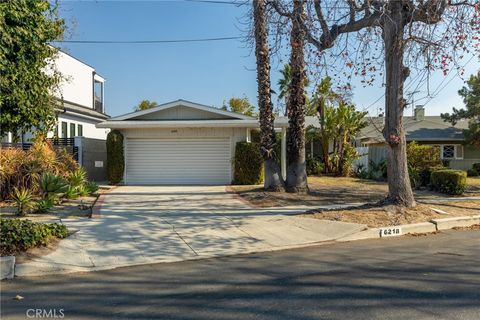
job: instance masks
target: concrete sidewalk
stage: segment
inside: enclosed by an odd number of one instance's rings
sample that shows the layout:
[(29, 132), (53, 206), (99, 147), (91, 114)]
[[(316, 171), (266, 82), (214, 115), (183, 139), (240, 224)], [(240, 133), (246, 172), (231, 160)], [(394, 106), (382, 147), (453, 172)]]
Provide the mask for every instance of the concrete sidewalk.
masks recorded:
[(310, 210), (310, 207), (267, 208), (263, 209), (252, 208), (232, 194), (226, 193), (224, 186), (205, 187), (136, 187), (127, 186), (117, 188), (109, 193), (104, 199), (99, 217), (94, 219), (68, 219), (60, 220), (71, 230), (78, 230), (75, 234), (61, 241), (57, 250), (47, 255), (25, 263), (17, 264), (15, 274), (19, 276), (35, 276), (56, 273), (64, 273), (110, 269), (119, 267), (164, 262), (169, 262), (293, 248), (343, 238), (366, 229), (365, 225), (297, 217), (288, 215)]

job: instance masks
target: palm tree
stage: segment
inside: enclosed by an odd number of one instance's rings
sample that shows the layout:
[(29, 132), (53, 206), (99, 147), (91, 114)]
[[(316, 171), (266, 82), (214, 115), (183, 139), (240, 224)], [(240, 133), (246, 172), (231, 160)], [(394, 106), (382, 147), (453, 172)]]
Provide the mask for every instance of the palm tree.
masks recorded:
[(255, 42), (255, 49), (257, 69), (258, 101), (261, 136), (260, 150), (264, 160), (264, 189), (272, 191), (280, 191), (284, 189), (284, 185), (275, 150), (276, 142), (276, 137), (274, 129), (274, 124), (273, 105), (271, 100), (270, 71), (270, 61), (268, 39), (268, 31), (266, 7), (266, 0), (253, 0), (253, 11)]
[(304, 55), (305, 33), (302, 26), (304, 15), (305, 0), (298, 0), (294, 2), (291, 20), (292, 24), (290, 43), (291, 47), (290, 65), (291, 69), (291, 79), (289, 89), (287, 108), (289, 120), (289, 125), (287, 133), (287, 177), (286, 184), (288, 192), (303, 192), (308, 190), (305, 153), (305, 115), (304, 111), (306, 103), (304, 87), (306, 78)]
[[(291, 68), (290, 64), (284, 64), (284, 68), (280, 71), (283, 77), (279, 79), (277, 83), (279, 87), (279, 91), (278, 100), (284, 100), (284, 104), (286, 107), (288, 103), (289, 89), (291, 81)], [(311, 116), (317, 115), (316, 113), (311, 111), (309, 107), (310, 105), (308, 96), (305, 92), (306, 106), (306, 115)], [(308, 78), (305, 76), (304, 84), (304, 88), (308, 87), (310, 83)], [(287, 116), (288, 112), (285, 107), (285, 116)]]

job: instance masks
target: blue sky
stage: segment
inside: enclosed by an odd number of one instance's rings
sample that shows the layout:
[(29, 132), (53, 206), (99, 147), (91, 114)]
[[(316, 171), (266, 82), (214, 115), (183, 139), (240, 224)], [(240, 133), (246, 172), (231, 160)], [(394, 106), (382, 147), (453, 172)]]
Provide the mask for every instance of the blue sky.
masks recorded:
[[(62, 43), (58, 46), (79, 59), (96, 68), (97, 72), (106, 78), (106, 102), (107, 112), (113, 116), (129, 112), (141, 99), (149, 99), (162, 103), (181, 98), (213, 106), (220, 107), (224, 101), (233, 96), (247, 96), (256, 106), (256, 78), (254, 53), (240, 39), (214, 42), (163, 44), (84, 44)], [(244, 36), (246, 7), (238, 7), (233, 5), (182, 1), (65, 1), (60, 3), (60, 15), (66, 19), (69, 30), (66, 40), (149, 40), (206, 38)], [(452, 106), (461, 107), (462, 103), (456, 92), (463, 84), (463, 80), (452, 73), (447, 79), (440, 73), (436, 73), (431, 76), (429, 85), (432, 90), (448, 83), (442, 92), (429, 101), (426, 107), (426, 114), (433, 115), (450, 111)], [(383, 99), (372, 105), (383, 93), (383, 88), (378, 85), (364, 88), (358, 82), (354, 82), (353, 101), (361, 111), (370, 105), (369, 111), (375, 114), (377, 109), (383, 107)], [(480, 68), (480, 62), (474, 57), (466, 67), (466, 74), (471, 74)], [(279, 75), (279, 63), (272, 63), (272, 82), (275, 90)], [(424, 92), (417, 93), (416, 100), (426, 96), (426, 85), (418, 88)], [(417, 102), (423, 103), (430, 99), (425, 98)]]

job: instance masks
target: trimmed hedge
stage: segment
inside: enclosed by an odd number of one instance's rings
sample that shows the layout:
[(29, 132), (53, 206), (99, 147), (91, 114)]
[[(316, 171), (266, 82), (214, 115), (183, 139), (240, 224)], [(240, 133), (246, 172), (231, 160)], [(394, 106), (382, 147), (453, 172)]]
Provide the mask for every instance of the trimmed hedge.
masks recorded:
[(124, 172), (124, 155), (123, 140), (123, 136), (119, 130), (113, 130), (107, 134), (107, 139), (106, 143), (107, 151), (107, 178), (110, 184), (117, 184), (122, 181)]
[(66, 238), (68, 235), (68, 230), (64, 225), (55, 223), (47, 224), (37, 223), (27, 220), (0, 218), (0, 229), (1, 233), (0, 248), (0, 252), (2, 256), (9, 255), (24, 251), (37, 246), (46, 245), (51, 238)]
[(448, 169), (443, 170), (439, 170), (431, 172), (431, 178), (430, 180), (432, 189), (441, 192), (454, 195), (460, 195), (465, 191), (467, 174), (465, 171)]
[(237, 142), (235, 151), (234, 166), (234, 175), (233, 184), (244, 185), (250, 185), (261, 184), (263, 181), (263, 158), (260, 152), (260, 148), (258, 143), (250, 142)]

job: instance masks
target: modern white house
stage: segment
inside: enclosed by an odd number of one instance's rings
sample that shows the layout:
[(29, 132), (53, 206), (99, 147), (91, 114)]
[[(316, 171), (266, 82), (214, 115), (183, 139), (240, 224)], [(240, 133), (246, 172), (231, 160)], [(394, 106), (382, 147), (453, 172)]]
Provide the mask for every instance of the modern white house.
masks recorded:
[[(54, 131), (48, 133), (47, 138), (67, 138), (82, 137), (105, 140), (109, 130), (96, 128), (96, 124), (101, 122), (109, 118), (105, 109), (105, 88), (104, 90), (105, 79), (96, 72), (95, 68), (85, 63), (66, 53), (59, 51), (54, 60), (55, 67), (62, 75), (62, 80), (56, 95), (58, 102), (55, 107), (57, 112), (57, 125)], [(27, 132), (20, 140), (24, 142), (29, 142), (33, 135), (33, 132)], [(12, 134), (9, 134), (1, 140), (4, 142), (12, 142)]]
[[(175, 100), (150, 109), (135, 112), (112, 118), (104, 122), (97, 124), (98, 128), (118, 129), (124, 136), (124, 150), (125, 160), (124, 183), (128, 185), (167, 184), (183, 185), (196, 184), (207, 184), (212, 185), (231, 184), (233, 175), (232, 161), (234, 157), (236, 143), (242, 141), (250, 141), (251, 130), (259, 128), (259, 122), (257, 118), (223, 110), (208, 106), (184, 100)], [(287, 118), (280, 118), (275, 121), (276, 128), (285, 136), (288, 123)], [(282, 150), (281, 161), (283, 174), (286, 174), (286, 139), (282, 139)]]

